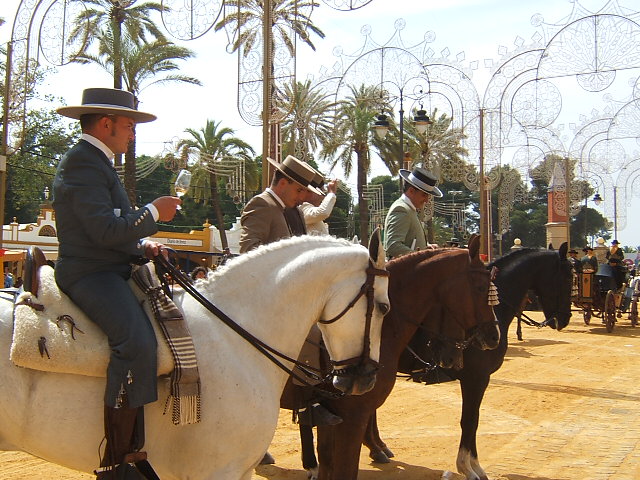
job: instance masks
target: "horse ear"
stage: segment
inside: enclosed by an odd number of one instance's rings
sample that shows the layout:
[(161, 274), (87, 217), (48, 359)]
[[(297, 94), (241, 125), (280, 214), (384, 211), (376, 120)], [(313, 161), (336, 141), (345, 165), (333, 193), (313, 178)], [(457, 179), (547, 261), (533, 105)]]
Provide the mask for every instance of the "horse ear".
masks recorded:
[(561, 260), (567, 259), (566, 258), (568, 250), (568, 244), (569, 243), (565, 242), (561, 244), (561, 245), (558, 252)]
[(384, 269), (386, 253), (382, 244), (380, 227), (377, 227), (373, 232), (370, 238), (369, 243), (369, 254), (371, 259), (374, 263), (375, 267), (380, 269)]
[(550, 250), (554, 250), (552, 243), (549, 243), (548, 248)]
[(468, 244), (469, 254), (470, 258), (473, 259), (477, 258), (479, 254), (480, 246), (480, 236), (474, 234), (470, 236)]

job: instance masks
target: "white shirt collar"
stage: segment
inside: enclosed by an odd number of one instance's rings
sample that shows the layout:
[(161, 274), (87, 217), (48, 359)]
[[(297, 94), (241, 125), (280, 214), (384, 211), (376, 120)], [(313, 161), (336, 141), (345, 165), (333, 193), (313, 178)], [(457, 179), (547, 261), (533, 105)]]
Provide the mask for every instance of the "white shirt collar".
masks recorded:
[(269, 187), (267, 187), (266, 190), (268, 192), (272, 195), (281, 206), (284, 210), (285, 207), (285, 205), (284, 203), (276, 193)]
[(86, 133), (82, 133), (81, 139), (86, 141), (90, 143), (94, 146), (102, 151), (112, 163), (114, 159), (115, 155), (102, 141), (91, 135)]
[(402, 200), (406, 203), (415, 211), (417, 211), (416, 207), (414, 205), (408, 196), (407, 196), (403, 193), (401, 197)]

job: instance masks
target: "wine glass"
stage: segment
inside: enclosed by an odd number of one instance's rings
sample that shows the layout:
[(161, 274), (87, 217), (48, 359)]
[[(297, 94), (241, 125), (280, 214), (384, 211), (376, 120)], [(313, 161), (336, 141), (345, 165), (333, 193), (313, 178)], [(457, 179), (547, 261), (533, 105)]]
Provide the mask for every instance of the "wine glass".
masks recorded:
[[(186, 194), (190, 186), (191, 180), (191, 172), (183, 168), (179, 173), (174, 184), (175, 188), (175, 192), (177, 197), (182, 198)], [(179, 204), (176, 209), (181, 210), (181, 206)]]

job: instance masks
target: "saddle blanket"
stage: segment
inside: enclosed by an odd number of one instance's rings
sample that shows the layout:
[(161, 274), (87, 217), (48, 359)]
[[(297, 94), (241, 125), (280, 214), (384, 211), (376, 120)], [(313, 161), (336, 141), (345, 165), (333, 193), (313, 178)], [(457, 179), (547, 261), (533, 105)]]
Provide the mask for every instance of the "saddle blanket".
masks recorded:
[[(45, 264), (39, 270), (40, 277), (38, 295), (34, 296), (29, 292), (22, 292), (16, 300), (16, 304), (22, 301), (44, 307), (41, 311), (28, 305), (16, 305), (14, 316), (14, 326), (10, 357), (11, 361), (17, 366), (44, 371), (75, 374), (97, 377), (105, 377), (110, 354), (107, 337), (58, 287), (54, 278), (54, 269)], [(173, 356), (160, 327), (155, 319), (145, 295), (131, 279), (129, 284), (140, 301), (155, 330), (158, 346), (158, 376), (170, 374), (174, 368)]]

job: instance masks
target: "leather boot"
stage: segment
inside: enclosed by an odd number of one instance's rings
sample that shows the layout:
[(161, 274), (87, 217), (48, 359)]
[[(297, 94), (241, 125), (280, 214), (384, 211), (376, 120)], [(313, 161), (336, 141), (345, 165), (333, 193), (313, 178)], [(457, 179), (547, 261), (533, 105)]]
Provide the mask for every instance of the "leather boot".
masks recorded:
[(344, 420), (338, 416), (336, 416), (319, 403), (313, 403), (307, 407), (298, 411), (298, 423), (301, 425), (312, 426), (327, 425), (331, 426), (339, 424)]
[(100, 472), (96, 472), (96, 480), (146, 480), (146, 477), (140, 474), (136, 467), (133, 466), (128, 463), (122, 463), (116, 467), (106, 470)]
[(104, 413), (104, 421), (106, 444), (105, 452), (100, 466), (104, 467), (109, 466), (114, 466), (122, 463), (126, 454), (131, 453), (135, 450), (134, 439), (134, 433), (136, 429), (136, 423), (139, 412), (139, 408), (130, 408), (123, 406), (119, 408), (114, 408), (105, 406)]

